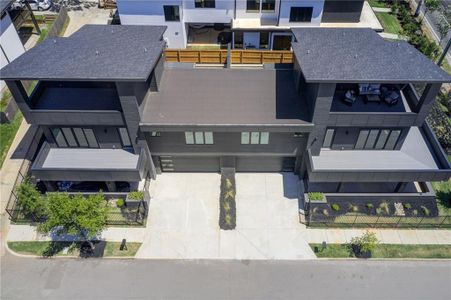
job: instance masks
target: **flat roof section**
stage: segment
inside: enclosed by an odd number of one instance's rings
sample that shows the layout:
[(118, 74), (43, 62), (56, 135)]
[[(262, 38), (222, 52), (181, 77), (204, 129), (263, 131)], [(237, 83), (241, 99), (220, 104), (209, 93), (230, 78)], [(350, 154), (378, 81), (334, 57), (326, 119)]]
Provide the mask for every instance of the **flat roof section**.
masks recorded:
[(297, 42), (292, 43), (293, 50), (307, 82), (327, 82), (331, 83), (342, 82), (402, 83), (417, 82), (423, 83), (434, 82), (440, 83), (451, 82), (451, 76), (444, 71), (412, 46), (403, 41), (386, 41), (373, 30), (368, 28), (291, 28)]
[(166, 69), (163, 74), (159, 92), (150, 94), (141, 121), (141, 125), (279, 125), (309, 125), (307, 106), (296, 91), (292, 70), (213, 69)]
[(156, 63), (161, 56), (165, 43), (162, 39), (166, 26), (151, 26), (145, 25), (141, 26), (129, 25), (85, 25), (70, 37), (60, 38), (48, 38), (43, 42), (23, 54), (1, 70), (1, 80), (34, 80), (93, 80), (116, 81), (143, 81), (147, 79)]

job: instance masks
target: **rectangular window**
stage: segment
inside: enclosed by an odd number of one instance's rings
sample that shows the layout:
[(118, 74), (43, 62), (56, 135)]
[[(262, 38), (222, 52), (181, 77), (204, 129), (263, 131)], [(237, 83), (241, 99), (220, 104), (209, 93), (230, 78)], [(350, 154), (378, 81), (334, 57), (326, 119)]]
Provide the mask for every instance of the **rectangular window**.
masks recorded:
[(82, 147), (88, 147), (88, 143), (85, 136), (83, 131), (82, 128), (73, 128), (74, 133), (77, 140), (79, 146)]
[(96, 139), (95, 135), (92, 129), (88, 128), (84, 128), (83, 130), (88, 143), (88, 146), (91, 148), (98, 148), (99, 146)]
[(290, 13), (290, 17), (289, 22), (311, 22), (313, 10), (313, 7), (291, 7)]
[(248, 132), (242, 132), (241, 135), (241, 144), (249, 144), (250, 140), (250, 133)]
[(260, 32), (260, 48), (263, 49), (269, 49), (269, 32)]
[(198, 8), (215, 8), (215, 0), (195, 0), (195, 7)]
[(260, 136), (259, 132), (251, 132), (251, 144), (259, 144), (259, 140)]
[(69, 146), (70, 147), (78, 147), (78, 145), (72, 132), (71, 128), (62, 128), (62, 131)]
[(262, 12), (274, 12), (275, 10), (275, 0), (262, 0)]
[(363, 149), (366, 141), (368, 137), (369, 131), (370, 130), (360, 130), (360, 132), (357, 141), (355, 145), (355, 149)]
[(269, 132), (261, 132), (260, 135), (260, 144), (269, 144)]
[(373, 149), (377, 139), (379, 132), (379, 130), (375, 129), (371, 129), (373, 130), (370, 130), (366, 143), (364, 147), (364, 149)]
[(385, 130), (381, 130), (381, 131), (375, 146), (375, 149), (383, 149), (386, 142), (388, 138), (390, 131), (391, 130), (383, 129)]
[(260, 10), (260, 0), (247, 0), (246, 8), (246, 12), (259, 12)]
[(394, 149), (396, 145), (398, 140), (401, 133), (401, 130), (392, 130), (390, 134), (386, 144), (385, 147), (385, 149), (389, 150), (393, 150)]
[(204, 139), (203, 132), (195, 132), (195, 144), (204, 144)]
[(194, 144), (194, 136), (193, 132), (185, 132), (185, 140), (186, 144)]
[(119, 132), (123, 147), (131, 147), (132, 145), (126, 128), (118, 128)]
[(323, 145), (324, 148), (330, 148), (332, 144), (334, 133), (334, 129), (327, 129), (324, 140)]
[(163, 6), (164, 10), (165, 20), (168, 21), (180, 21), (179, 6), (175, 5), (165, 5)]
[(52, 128), (51, 130), (56, 143), (58, 147), (66, 147), (68, 146), (65, 139), (63, 134), (60, 128)]
[(243, 32), (241, 31), (237, 31), (233, 33), (234, 37), (234, 48), (237, 49), (243, 49)]
[(206, 132), (204, 133), (205, 137), (205, 144), (214, 144), (213, 137), (213, 133), (211, 132)]
[(159, 132), (151, 132), (151, 137), (160, 137), (161, 135), (161, 133)]

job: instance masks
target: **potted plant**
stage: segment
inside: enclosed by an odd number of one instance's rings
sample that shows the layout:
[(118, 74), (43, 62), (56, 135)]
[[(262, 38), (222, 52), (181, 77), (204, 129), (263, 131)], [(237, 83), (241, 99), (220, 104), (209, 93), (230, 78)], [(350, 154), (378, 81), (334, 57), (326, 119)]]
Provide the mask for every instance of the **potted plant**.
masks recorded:
[(144, 192), (142, 191), (132, 191), (127, 194), (126, 202), (127, 201), (140, 201), (144, 199)]

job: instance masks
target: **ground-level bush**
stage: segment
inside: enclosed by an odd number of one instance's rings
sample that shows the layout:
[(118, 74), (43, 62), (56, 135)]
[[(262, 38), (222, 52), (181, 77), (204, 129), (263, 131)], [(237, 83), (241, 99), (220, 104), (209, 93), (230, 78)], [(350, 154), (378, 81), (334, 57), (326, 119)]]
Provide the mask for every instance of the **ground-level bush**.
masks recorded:
[(236, 205), (235, 198), (236, 192), (235, 177), (235, 173), (233, 169), (223, 169), (221, 172), (220, 202), (219, 225), (221, 229), (226, 230), (230, 230), (235, 229), (236, 225)]
[(27, 179), (17, 187), (16, 191), (17, 199), (17, 203), (19, 208), (26, 217), (30, 218), (35, 221), (39, 220), (45, 217), (46, 213), (47, 203), (44, 195), (40, 194), (35, 185), (30, 183)]

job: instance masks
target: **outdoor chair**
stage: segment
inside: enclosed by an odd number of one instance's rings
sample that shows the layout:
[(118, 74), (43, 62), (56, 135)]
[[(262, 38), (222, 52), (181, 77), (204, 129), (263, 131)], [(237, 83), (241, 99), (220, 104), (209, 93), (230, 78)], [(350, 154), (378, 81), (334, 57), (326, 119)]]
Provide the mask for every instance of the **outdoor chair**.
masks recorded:
[(351, 105), (356, 101), (357, 97), (356, 92), (352, 90), (348, 90), (345, 94), (345, 95), (343, 99), (344, 102)]

